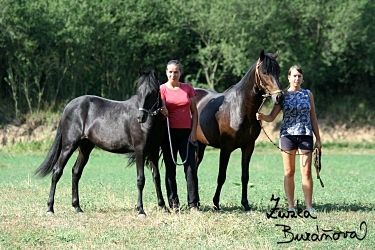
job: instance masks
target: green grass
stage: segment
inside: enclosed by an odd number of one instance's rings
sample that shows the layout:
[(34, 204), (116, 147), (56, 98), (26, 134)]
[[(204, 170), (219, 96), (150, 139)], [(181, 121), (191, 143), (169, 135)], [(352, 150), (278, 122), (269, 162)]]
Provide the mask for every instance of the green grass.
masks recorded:
[[(375, 155), (372, 148), (353, 149), (331, 148), (322, 155), (322, 178), (326, 187), (321, 187), (315, 178), (313, 203), (318, 210), (317, 219), (306, 218), (288, 219), (267, 219), (267, 215), (276, 203), (270, 201), (272, 195), (280, 198), (279, 207), (285, 209), (286, 203), (283, 187), (283, 173), (281, 157), (277, 149), (259, 146), (254, 153), (250, 165), (249, 201), (253, 210), (250, 214), (245, 214), (241, 205), (241, 188), (240, 151), (235, 151), (232, 155), (221, 197), (221, 213), (212, 212), (212, 199), (216, 186), (219, 151), (210, 149), (206, 151), (205, 158), (199, 170), (199, 178), (202, 212), (198, 214), (189, 214), (186, 205), (186, 185), (182, 167), (178, 167), (178, 176), (179, 194), (183, 207), (181, 214), (165, 214), (157, 207), (155, 191), (150, 171), (146, 169), (146, 185), (144, 191), (144, 204), (147, 218), (138, 218), (134, 208), (137, 200), (136, 177), (135, 167), (126, 168), (126, 159), (122, 156), (95, 150), (83, 173), (80, 184), (80, 193), (81, 205), (85, 213), (78, 215), (71, 206), (71, 169), (76, 155), (70, 160), (58, 185), (55, 200), (55, 216), (45, 216), (51, 176), (39, 180), (33, 176), (33, 172), (44, 159), (46, 153), (11, 153), (7, 151), (0, 152), (0, 249), (182, 249), (372, 249), (375, 244), (375, 189), (374, 185), (375, 175), (374, 167)], [(321, 234), (326, 230), (332, 230), (331, 235), (335, 232), (356, 231), (359, 237), (363, 237), (364, 233), (359, 227), (364, 220), (367, 225), (367, 234), (364, 240), (351, 239), (341, 236), (339, 240), (324, 240), (319, 242), (297, 241), (286, 244), (277, 244), (277, 242), (289, 240), (290, 233), (301, 234), (308, 232)], [(301, 209), (304, 206), (300, 174), (296, 172), (296, 198), (300, 201)], [(290, 230), (284, 238), (283, 227), (275, 224), (290, 226)], [(160, 170), (164, 180), (164, 165)], [(164, 181), (161, 186), (165, 195)]]

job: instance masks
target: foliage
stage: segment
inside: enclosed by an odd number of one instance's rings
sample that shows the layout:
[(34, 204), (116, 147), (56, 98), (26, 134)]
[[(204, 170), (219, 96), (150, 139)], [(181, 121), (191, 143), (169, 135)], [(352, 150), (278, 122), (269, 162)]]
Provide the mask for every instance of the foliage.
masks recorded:
[(19, 0), (0, 0), (1, 7), (0, 14), (0, 98), (12, 104), (6, 115), (11, 112), (15, 119), (27, 114), (37, 113), (45, 109), (58, 108), (69, 100), (79, 95), (92, 94), (119, 100), (128, 99), (135, 91), (134, 86), (138, 68), (152, 66), (158, 68), (161, 81), (165, 81), (164, 66), (170, 59), (179, 59), (185, 66), (185, 80), (191, 80), (194, 85), (221, 91), (238, 82), (256, 59), (263, 48), (269, 53), (279, 52), (278, 61), (282, 69), (280, 79), (283, 87), (287, 86), (286, 74), (289, 67), (295, 64), (300, 65), (304, 71), (305, 86), (314, 92), (319, 117), (328, 118), (333, 114), (335, 120), (348, 121), (344, 113), (335, 114), (345, 100), (350, 100), (350, 113), (357, 115), (352, 121), (361, 124), (373, 122), (374, 112), (372, 108), (375, 104), (370, 92), (375, 72), (375, 26), (373, 20), (375, 2), (371, 0), (321, 0), (317, 1), (297, 0), (274, 0), (266, 2), (259, 0), (196, 0), (192, 1), (162, 0), (131, 0), (127, 1), (113, 0), (104, 1), (100, 0), (63, 0), (59, 1), (37, 0), (33, 1)]

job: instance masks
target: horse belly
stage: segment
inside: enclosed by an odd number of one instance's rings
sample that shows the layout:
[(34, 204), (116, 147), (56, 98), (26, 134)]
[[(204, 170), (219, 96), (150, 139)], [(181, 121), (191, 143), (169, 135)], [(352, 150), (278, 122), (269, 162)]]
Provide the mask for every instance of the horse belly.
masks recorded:
[(220, 143), (220, 131), (218, 122), (216, 120), (215, 115), (204, 114), (199, 117), (199, 125), (197, 129), (197, 137), (200, 142), (206, 145), (207, 145), (214, 147), (219, 147)]
[(110, 152), (125, 153), (132, 151), (134, 151), (133, 147), (131, 143), (131, 139), (124, 133), (123, 128), (121, 132), (121, 130), (115, 130), (111, 129), (111, 133), (107, 133), (105, 128), (101, 129), (103, 130), (96, 130), (91, 134), (89, 134), (88, 139), (96, 145), (102, 149)]
[(206, 145), (219, 148), (220, 146), (220, 130), (218, 121), (216, 115), (224, 100), (224, 96), (205, 90), (197, 89), (197, 100), (198, 116), (198, 120), (197, 137), (200, 142)]

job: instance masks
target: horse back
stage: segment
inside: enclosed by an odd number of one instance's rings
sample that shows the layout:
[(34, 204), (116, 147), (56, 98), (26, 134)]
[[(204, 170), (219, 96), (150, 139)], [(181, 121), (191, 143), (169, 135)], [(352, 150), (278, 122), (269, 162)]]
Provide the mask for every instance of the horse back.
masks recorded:
[(99, 147), (110, 152), (121, 153), (126, 153), (134, 150), (134, 134), (138, 132), (141, 133), (141, 128), (136, 118), (136, 113), (137, 109), (135, 105), (135, 96), (126, 101), (116, 101), (90, 95), (85, 95), (73, 99), (65, 108), (61, 119), (63, 132), (63, 143), (68, 144), (77, 143), (83, 139), (87, 139)]

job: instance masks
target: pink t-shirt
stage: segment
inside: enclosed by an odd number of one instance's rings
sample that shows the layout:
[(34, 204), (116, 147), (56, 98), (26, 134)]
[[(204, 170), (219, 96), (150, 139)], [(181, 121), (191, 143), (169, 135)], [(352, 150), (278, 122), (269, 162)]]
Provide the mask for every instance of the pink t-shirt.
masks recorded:
[(180, 83), (180, 87), (176, 90), (172, 90), (167, 87), (165, 83), (160, 86), (161, 99), (165, 100), (166, 107), (168, 110), (168, 115), (170, 128), (191, 128), (192, 124), (191, 114), (190, 109), (190, 99), (196, 95), (196, 91), (194, 89), (190, 84), (184, 83)]

